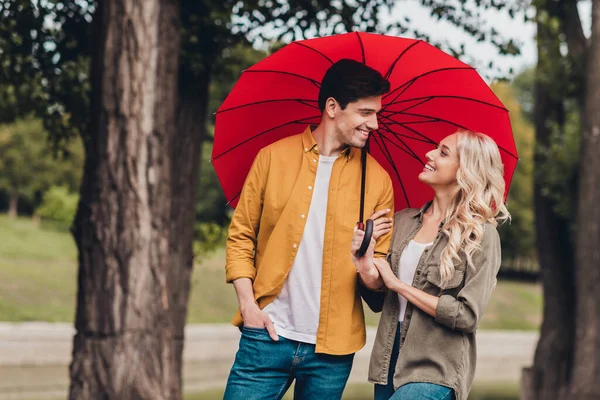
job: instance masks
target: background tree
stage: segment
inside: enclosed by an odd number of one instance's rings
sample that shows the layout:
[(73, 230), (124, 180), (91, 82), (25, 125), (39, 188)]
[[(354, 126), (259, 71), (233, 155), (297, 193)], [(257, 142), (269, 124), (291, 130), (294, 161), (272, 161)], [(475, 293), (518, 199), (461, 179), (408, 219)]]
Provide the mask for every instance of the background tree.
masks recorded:
[[(600, 314), (597, 286), (600, 282), (600, 276), (597, 272), (600, 217), (593, 204), (600, 200), (600, 171), (595, 163), (599, 149), (597, 109), (600, 105), (600, 3), (596, 0), (592, 1), (592, 37), (589, 41), (584, 34), (576, 1), (553, 1), (539, 0), (535, 2), (538, 33), (538, 63), (536, 72), (534, 116), (538, 149), (535, 156), (536, 170), (534, 191), (538, 252), (544, 289), (544, 318), (533, 366), (523, 373), (522, 399), (587, 399), (600, 397), (599, 360), (600, 347), (597, 337)], [(558, 171), (553, 164), (563, 168), (562, 182), (557, 188), (565, 194), (556, 196), (557, 185), (548, 174)], [(583, 126), (583, 135), (578, 127)]]
[(47, 144), (47, 133), (43, 128), (41, 121), (30, 117), (11, 124), (0, 125), (0, 191), (9, 195), (9, 215), (13, 218), (17, 216), (20, 201), (26, 202), (30, 207), (35, 205), (40, 194), (54, 184), (68, 184), (79, 179), (81, 164), (72, 163), (62, 160), (55, 160), (51, 149)]

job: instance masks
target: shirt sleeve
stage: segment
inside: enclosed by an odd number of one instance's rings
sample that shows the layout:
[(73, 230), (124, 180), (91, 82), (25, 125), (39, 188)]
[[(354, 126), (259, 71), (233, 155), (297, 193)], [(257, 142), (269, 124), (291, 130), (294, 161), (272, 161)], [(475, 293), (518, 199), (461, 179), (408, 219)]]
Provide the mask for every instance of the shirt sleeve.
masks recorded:
[(471, 333), (477, 329), (482, 315), (490, 299), (497, 282), (497, 276), (501, 263), (501, 250), (499, 234), (494, 226), (487, 224), (485, 228), (481, 244), (481, 248), (473, 254), (473, 266), (467, 265), (465, 282), (464, 286), (455, 297), (447, 294), (440, 296), (436, 312), (435, 321), (451, 329)]
[[(361, 296), (370, 309), (374, 312), (381, 312), (382, 310), (385, 296), (385, 291), (374, 291), (364, 286), (358, 277), (358, 288)], [(394, 196), (392, 183), (389, 175), (385, 172), (385, 184), (379, 201), (374, 211), (378, 211), (384, 209), (390, 209), (390, 215), (394, 216)], [(393, 229), (388, 232), (377, 239), (374, 255), (376, 257), (385, 259), (390, 248)]]
[(267, 148), (260, 151), (256, 157), (246, 179), (236, 208), (233, 214), (226, 242), (226, 279), (228, 283), (240, 278), (249, 278), (254, 280), (256, 274), (255, 259), (256, 246), (259, 227), (263, 206), (265, 188), (268, 176), (270, 155)]

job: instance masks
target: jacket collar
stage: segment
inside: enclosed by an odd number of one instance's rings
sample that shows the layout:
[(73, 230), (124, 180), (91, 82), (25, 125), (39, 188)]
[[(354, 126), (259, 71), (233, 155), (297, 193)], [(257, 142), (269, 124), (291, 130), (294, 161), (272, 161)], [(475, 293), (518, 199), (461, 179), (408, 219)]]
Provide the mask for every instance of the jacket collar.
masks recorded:
[[(418, 218), (421, 223), (425, 212), (429, 209), (433, 202), (433, 200), (431, 200), (425, 204), (419, 209), (415, 209), (415, 211), (413, 215), (413, 218)], [(444, 221), (441, 221), (438, 227), (438, 230), (442, 229), (443, 226), (446, 220), (442, 220)]]

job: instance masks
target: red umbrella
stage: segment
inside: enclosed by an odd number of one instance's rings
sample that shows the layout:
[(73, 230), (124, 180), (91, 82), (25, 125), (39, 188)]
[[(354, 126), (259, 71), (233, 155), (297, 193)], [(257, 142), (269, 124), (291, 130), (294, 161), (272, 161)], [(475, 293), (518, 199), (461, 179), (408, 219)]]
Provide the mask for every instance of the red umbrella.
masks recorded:
[(357, 32), (327, 37), (293, 42), (246, 70), (217, 112), (212, 161), (228, 201), (235, 206), (251, 164), (260, 149), (287, 136), (301, 133), (308, 124), (319, 124), (321, 117), (317, 104), (320, 83), (327, 69), (335, 62), (343, 58), (358, 60), (381, 72), (390, 81), (391, 91), (383, 97), (381, 110), (378, 116), (379, 129), (370, 136), (370, 152), (389, 173), (395, 187), (395, 208), (418, 207), (433, 197), (433, 192), (417, 178), (423, 167), (426, 153), (444, 138), (460, 129), (482, 132), (493, 138), (499, 147), (505, 168), (505, 177), (507, 192), (518, 159), (508, 112), (475, 69), (423, 41)]

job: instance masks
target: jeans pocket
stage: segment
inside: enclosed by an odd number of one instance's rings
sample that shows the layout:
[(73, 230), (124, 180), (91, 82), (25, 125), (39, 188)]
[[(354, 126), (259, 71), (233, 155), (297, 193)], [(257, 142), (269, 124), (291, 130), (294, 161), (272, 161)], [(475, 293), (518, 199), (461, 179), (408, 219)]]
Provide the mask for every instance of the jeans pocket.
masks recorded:
[(260, 331), (266, 331), (266, 328), (262, 327), (263, 328), (254, 327), (242, 326), (242, 332), (243, 330)]
[(272, 341), (266, 328), (259, 328), (242, 326), (242, 339), (246, 338), (249, 339), (263, 341), (268, 342)]

